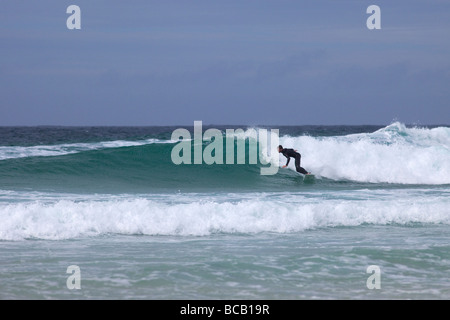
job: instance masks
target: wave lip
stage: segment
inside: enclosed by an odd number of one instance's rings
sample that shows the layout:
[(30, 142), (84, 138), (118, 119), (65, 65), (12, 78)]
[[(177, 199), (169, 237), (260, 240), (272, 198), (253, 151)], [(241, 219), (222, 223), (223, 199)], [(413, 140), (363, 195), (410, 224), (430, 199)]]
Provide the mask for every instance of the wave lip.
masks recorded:
[(136, 141), (117, 140), (115, 141), (106, 141), (94, 143), (74, 143), (70, 144), (48, 145), (29, 146), (25, 147), (21, 146), (0, 146), (0, 160), (30, 157), (39, 157), (37, 156), (45, 157), (58, 156), (83, 152), (86, 151), (126, 147), (137, 146), (141, 146), (158, 143), (175, 143), (176, 141), (169, 140), (149, 139)]

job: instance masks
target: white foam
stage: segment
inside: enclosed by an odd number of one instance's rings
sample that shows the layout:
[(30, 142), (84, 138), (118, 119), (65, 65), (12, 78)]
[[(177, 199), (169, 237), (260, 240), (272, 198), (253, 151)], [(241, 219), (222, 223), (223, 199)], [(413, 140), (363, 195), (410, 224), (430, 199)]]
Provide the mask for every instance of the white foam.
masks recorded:
[(112, 197), (107, 201), (107, 196), (95, 201), (92, 197), (81, 201), (66, 199), (43, 201), (35, 200), (26, 202), (0, 203), (0, 240), (21, 240), (29, 238), (52, 239), (56, 240), (107, 234), (131, 234), (184, 236), (189, 235), (202, 236), (217, 233), (249, 233), (272, 232), (280, 233), (301, 232), (308, 229), (339, 226), (356, 226), (367, 223), (373, 224), (450, 223), (449, 204), (450, 198), (444, 191), (441, 195), (421, 197), (418, 191), (413, 195), (408, 192), (404, 194), (392, 191), (382, 194), (373, 195), (373, 191), (358, 191), (348, 195), (332, 193), (336, 198), (325, 200), (319, 195), (289, 194), (252, 194), (240, 199), (231, 195), (220, 197), (206, 196), (202, 197), (193, 195), (156, 197), (152, 199), (133, 196), (128, 197)]
[(16, 158), (32, 157), (41, 156), (45, 157), (52, 156), (58, 156), (82, 152), (85, 151), (124, 147), (137, 146), (158, 143), (175, 143), (176, 141), (169, 140), (147, 139), (146, 140), (134, 141), (119, 140), (113, 141), (108, 141), (92, 143), (75, 143), (69, 144), (49, 145), (27, 146), (28, 147), (20, 146), (0, 146), (0, 160)]
[[(280, 138), (281, 144), (285, 147), (297, 149), (302, 155), (302, 167), (320, 176), (338, 180), (349, 180), (376, 183), (429, 184), (450, 184), (450, 128), (442, 127), (432, 129), (416, 128), (407, 128), (398, 122), (372, 133), (366, 133), (343, 136), (325, 137), (312, 137), (308, 136), (294, 137), (284, 136)], [(280, 161), (286, 161), (280, 157)], [(293, 163), (289, 166), (293, 169)]]

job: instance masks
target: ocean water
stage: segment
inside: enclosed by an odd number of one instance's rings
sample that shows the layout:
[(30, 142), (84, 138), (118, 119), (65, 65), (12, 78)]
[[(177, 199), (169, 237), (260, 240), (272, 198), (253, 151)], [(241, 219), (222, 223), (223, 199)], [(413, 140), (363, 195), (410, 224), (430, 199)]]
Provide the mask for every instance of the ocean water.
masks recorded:
[[(315, 174), (315, 180), (308, 183), (290, 166), (274, 175), (260, 175), (261, 164), (174, 164), (171, 159), (171, 151), (177, 143), (171, 136), (176, 127), (0, 127), (0, 299), (364, 299), (450, 299), (450, 128), (446, 126), (416, 127), (396, 122), (386, 126), (307, 126), (271, 127), (266, 129), (279, 129), (281, 145), (298, 149), (302, 156), (302, 166)], [(217, 127), (223, 133), (228, 128), (255, 129), (236, 126)], [(283, 165), (287, 159), (280, 157), (279, 164)]]

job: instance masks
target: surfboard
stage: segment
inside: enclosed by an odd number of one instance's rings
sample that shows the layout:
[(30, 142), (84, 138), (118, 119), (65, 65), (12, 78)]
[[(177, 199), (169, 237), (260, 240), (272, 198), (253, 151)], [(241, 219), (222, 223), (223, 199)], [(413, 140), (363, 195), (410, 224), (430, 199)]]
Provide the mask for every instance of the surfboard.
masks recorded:
[(306, 174), (308, 175), (304, 175), (303, 180), (306, 183), (314, 183), (315, 181), (315, 176), (312, 174)]

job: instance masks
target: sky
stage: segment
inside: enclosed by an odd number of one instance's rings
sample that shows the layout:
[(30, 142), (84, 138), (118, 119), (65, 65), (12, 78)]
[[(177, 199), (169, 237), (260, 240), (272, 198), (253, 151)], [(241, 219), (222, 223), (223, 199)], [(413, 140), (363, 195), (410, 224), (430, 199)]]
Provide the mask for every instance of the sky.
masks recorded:
[[(112, 0), (0, 0), (0, 126), (26, 125), (100, 126), (191, 125), (196, 119), (210, 125), (386, 125), (396, 121), (415, 125), (450, 124), (450, 0), (296, 0), (194, 0), (190, 1)], [(365, 21), (372, 15), (365, 12), (370, 5), (378, 5), (381, 11), (381, 29), (369, 30)], [(66, 11), (71, 4), (81, 8), (81, 29), (68, 30), (66, 22), (70, 15)]]

